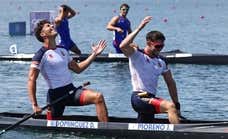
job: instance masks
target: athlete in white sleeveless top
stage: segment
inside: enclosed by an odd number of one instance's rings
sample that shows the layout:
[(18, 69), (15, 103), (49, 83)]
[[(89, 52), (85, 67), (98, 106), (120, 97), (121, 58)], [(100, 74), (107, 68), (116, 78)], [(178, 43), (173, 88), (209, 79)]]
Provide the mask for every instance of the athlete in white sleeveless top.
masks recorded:
[[(51, 103), (57, 99), (61, 98), (67, 94), (71, 91), (76, 89), (72, 82), (72, 76), (70, 70), (78, 74), (85, 70), (92, 62), (96, 57), (97, 55), (101, 54), (107, 45), (106, 41), (102, 40), (96, 45), (92, 47), (93, 51), (91, 55), (85, 60), (78, 63), (71, 58), (66, 50), (62, 48), (57, 48), (55, 40), (57, 33), (53, 26), (50, 22), (46, 20), (41, 20), (37, 25), (34, 31), (37, 39), (41, 42), (43, 42), (43, 46), (35, 55), (32, 60), (29, 72), (28, 79), (28, 87), (29, 97), (31, 101), (33, 110), (36, 114), (42, 112), (42, 111), (38, 104), (36, 96), (36, 81), (39, 75), (39, 72), (41, 72), (49, 87), (47, 95), (47, 103)], [(59, 103), (55, 104), (48, 108), (47, 117), (48, 120), (57, 119), (62, 117), (65, 107), (66, 106), (78, 106), (92, 104), (96, 104), (96, 110), (99, 121), (106, 122), (108, 121), (108, 114), (104, 99), (102, 94), (89, 89), (84, 88), (77, 90), (75, 94), (71, 94), (70, 96)]]
[(60, 87), (65, 86), (71, 83), (72, 83), (72, 76), (70, 71), (68, 68), (68, 63), (73, 59), (65, 49), (61, 47), (57, 47), (57, 48), (53, 50), (51, 49), (45, 49), (45, 47), (42, 47), (34, 56), (32, 60), (33, 61), (40, 61), (40, 63), (38, 64), (33, 64), (32, 62), (31, 66), (38, 69), (41, 73), (46, 81), (50, 89), (54, 89)]
[[(161, 32), (157, 31), (151, 31), (147, 33), (146, 40), (147, 40), (145, 48), (143, 50), (139, 50), (136, 44), (132, 43), (137, 34), (142, 30), (147, 23), (149, 23), (152, 18), (151, 16), (146, 16), (142, 21), (138, 27), (130, 34), (124, 39), (120, 45), (122, 51), (129, 59), (129, 66), (131, 74), (131, 78), (133, 89), (133, 93), (131, 99), (132, 106), (135, 111), (138, 112), (138, 122), (153, 122), (154, 114), (157, 113), (168, 113), (169, 122), (175, 124), (179, 123), (180, 108), (180, 104), (178, 98), (176, 86), (175, 82), (173, 78), (170, 70), (165, 62), (159, 55), (160, 52), (164, 46), (165, 36)], [(167, 85), (172, 101), (170, 101), (160, 98), (156, 97), (158, 79), (160, 75), (162, 75)]]
[(131, 79), (133, 88), (133, 91), (146, 91), (151, 93), (154, 95), (156, 95), (157, 86), (158, 82), (158, 75), (162, 75), (161, 74), (166, 72), (169, 70), (165, 62), (161, 59), (157, 57), (153, 58), (151, 58), (143, 52), (138, 50), (136, 50), (129, 58), (129, 66), (131, 75)]

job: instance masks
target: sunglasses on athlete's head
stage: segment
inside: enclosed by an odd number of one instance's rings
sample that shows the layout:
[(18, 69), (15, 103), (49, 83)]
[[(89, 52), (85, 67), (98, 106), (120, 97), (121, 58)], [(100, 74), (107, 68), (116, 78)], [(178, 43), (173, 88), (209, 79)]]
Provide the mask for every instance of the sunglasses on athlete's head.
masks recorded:
[(128, 11), (130, 9), (126, 8), (121, 8), (122, 11)]
[(164, 47), (164, 43), (163, 45), (157, 45), (153, 46), (157, 49), (160, 49)]

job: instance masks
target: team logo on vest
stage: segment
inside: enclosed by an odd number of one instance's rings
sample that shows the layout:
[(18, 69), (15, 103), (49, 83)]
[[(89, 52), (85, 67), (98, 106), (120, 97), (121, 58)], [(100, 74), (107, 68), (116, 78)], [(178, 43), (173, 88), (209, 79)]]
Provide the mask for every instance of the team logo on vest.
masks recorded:
[(159, 61), (158, 63), (159, 67), (162, 67), (162, 65)]
[(49, 58), (53, 58), (53, 55), (51, 54), (48, 55)]
[(150, 59), (147, 57), (146, 56), (146, 60), (149, 64), (150, 63)]
[(65, 55), (63, 51), (62, 50), (61, 53), (64, 57)]

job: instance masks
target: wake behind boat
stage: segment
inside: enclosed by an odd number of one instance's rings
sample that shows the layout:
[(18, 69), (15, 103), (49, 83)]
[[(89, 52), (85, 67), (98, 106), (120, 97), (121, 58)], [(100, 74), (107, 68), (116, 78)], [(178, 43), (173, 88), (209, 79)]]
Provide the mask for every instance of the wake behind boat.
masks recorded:
[[(18, 126), (25, 128), (32, 128), (41, 130), (64, 131), (78, 132), (80, 133), (98, 135), (116, 137), (139, 138), (144, 138), (167, 139), (224, 139), (228, 138), (228, 121), (212, 121), (190, 120), (182, 120), (181, 123), (183, 124), (169, 124), (167, 119), (156, 119), (156, 117), (152, 123), (135, 123), (136, 119), (130, 118), (110, 117), (110, 122), (104, 123), (97, 121), (97, 117), (93, 116), (73, 115), (63, 116), (61, 120), (46, 120), (46, 115), (39, 115), (34, 118), (30, 119), (23, 123)], [(0, 127), (3, 128), (13, 124), (29, 114), (21, 113), (0, 113)]]
[[(166, 61), (171, 64), (179, 63), (182, 64), (209, 64), (220, 65), (224, 65), (228, 64), (228, 55), (214, 54), (203, 54), (197, 53), (195, 54), (183, 52), (179, 50), (175, 50), (173, 51), (161, 52), (161, 56), (163, 56)], [(123, 54), (109, 53), (105, 53), (107, 54), (102, 54), (96, 57), (95, 61), (100, 62), (126, 62), (129, 60)], [(0, 55), (0, 60), (3, 61), (31, 61), (32, 58), (34, 54), (30, 54), (20, 53), (22, 54), (4, 55)], [(83, 54), (79, 56), (77, 55), (72, 54), (72, 56), (75, 60), (80, 61), (85, 59), (91, 54)]]

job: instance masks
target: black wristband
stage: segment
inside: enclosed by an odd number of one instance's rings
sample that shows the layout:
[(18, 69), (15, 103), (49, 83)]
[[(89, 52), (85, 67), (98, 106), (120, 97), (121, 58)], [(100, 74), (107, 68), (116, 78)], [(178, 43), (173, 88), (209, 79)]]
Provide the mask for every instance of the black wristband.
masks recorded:
[(177, 102), (175, 104), (176, 109), (179, 110), (180, 110), (180, 104), (181, 103)]

